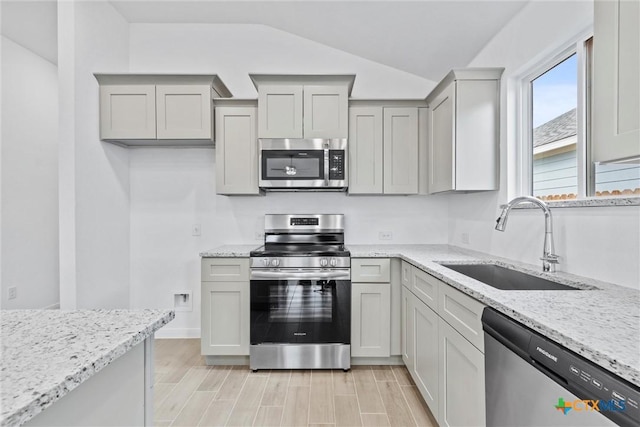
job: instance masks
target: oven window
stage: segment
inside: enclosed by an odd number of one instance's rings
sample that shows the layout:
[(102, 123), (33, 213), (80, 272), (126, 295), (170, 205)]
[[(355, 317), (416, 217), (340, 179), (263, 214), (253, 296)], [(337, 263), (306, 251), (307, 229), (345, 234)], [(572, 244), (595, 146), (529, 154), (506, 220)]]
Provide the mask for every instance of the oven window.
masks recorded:
[(267, 180), (293, 180), (300, 179), (304, 180), (315, 179), (324, 179), (324, 154), (323, 150), (307, 150), (303, 151), (289, 150), (264, 150), (262, 153), (262, 179)]
[(286, 285), (277, 285), (273, 287), (269, 297), (269, 322), (282, 322), (286, 323), (295, 322), (331, 322), (333, 317), (332, 308), (333, 304), (332, 300), (335, 289), (329, 282), (319, 281), (312, 285), (311, 281), (301, 281), (296, 285), (292, 286)]
[(257, 280), (250, 283), (251, 324), (250, 332), (252, 344), (271, 343), (350, 343), (351, 291), (350, 281), (332, 280)]

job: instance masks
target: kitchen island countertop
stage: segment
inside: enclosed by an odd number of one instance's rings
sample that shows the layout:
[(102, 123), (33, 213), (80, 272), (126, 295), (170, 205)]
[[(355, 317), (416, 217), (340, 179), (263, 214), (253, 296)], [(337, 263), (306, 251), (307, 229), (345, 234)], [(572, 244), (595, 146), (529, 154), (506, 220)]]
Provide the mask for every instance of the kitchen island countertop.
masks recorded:
[(4, 310), (0, 311), (2, 345), (0, 387), (0, 425), (20, 425), (32, 418), (121, 356), (146, 339), (174, 318), (174, 312), (169, 310)]
[[(347, 244), (352, 258), (371, 257), (400, 258), (422, 269), (442, 281), (516, 320), (632, 383), (640, 387), (640, 291), (593, 279), (562, 272), (552, 273), (542, 273), (541, 266), (528, 264), (448, 245), (361, 245)], [(439, 263), (493, 263), (514, 268), (532, 275), (549, 279), (584, 290), (580, 291), (524, 291), (500, 290), (444, 267)], [(222, 247), (200, 253), (200, 257), (248, 257), (250, 251), (259, 245), (220, 246)]]

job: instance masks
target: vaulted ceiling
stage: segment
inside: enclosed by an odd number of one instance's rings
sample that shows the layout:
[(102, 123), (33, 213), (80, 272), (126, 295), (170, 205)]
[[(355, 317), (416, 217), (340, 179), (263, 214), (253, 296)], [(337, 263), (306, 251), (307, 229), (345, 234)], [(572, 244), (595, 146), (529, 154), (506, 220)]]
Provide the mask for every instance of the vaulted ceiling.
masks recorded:
[[(394, 1), (363, 0), (354, 1), (326, 0), (322, 1), (304, 0), (289, 1), (199, 0), (110, 0), (114, 7), (131, 23), (173, 23), (254, 24), (265, 25), (437, 82), (453, 67), (465, 67), (498, 31), (524, 7), (528, 0), (438, 0)], [(57, 50), (56, 15), (56, 0), (24, 1), (2, 0), (2, 34), (56, 63)]]
[(356, 1), (184, 1), (145, 1), (111, 0), (112, 4), (131, 23), (223, 23), (267, 25), (346, 52), (435, 81), (440, 80), (450, 68), (466, 66), (482, 48), (528, 2), (524, 0), (497, 1), (491, 0)]

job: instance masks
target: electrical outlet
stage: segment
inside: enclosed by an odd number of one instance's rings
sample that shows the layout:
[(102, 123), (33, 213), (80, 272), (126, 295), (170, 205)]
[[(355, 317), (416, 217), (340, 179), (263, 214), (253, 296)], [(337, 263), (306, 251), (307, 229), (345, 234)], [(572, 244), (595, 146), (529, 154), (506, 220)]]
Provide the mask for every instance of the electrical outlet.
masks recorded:
[(390, 231), (380, 231), (379, 234), (379, 240), (392, 240), (392, 232)]
[(9, 287), (8, 290), (8, 298), (9, 300), (18, 298), (17, 297), (17, 287)]
[(201, 225), (199, 224), (193, 224), (192, 227), (192, 236), (201, 236)]
[(461, 242), (464, 244), (469, 244), (469, 234), (465, 232), (461, 234)]
[(262, 232), (255, 232), (255, 240), (262, 241), (264, 240), (264, 233)]

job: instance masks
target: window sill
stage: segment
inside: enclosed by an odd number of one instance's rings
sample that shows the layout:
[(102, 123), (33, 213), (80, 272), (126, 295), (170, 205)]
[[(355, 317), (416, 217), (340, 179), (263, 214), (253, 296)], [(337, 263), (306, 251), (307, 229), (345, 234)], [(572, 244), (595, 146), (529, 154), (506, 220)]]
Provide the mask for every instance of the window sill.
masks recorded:
[[(544, 202), (551, 208), (570, 208), (593, 207), (631, 206), (640, 206), (640, 197), (634, 196), (636, 197), (599, 197), (580, 199), (549, 201)], [(531, 203), (524, 203), (514, 207), (514, 209), (538, 209), (538, 207)], [(500, 206), (501, 210), (506, 207), (506, 203)]]

